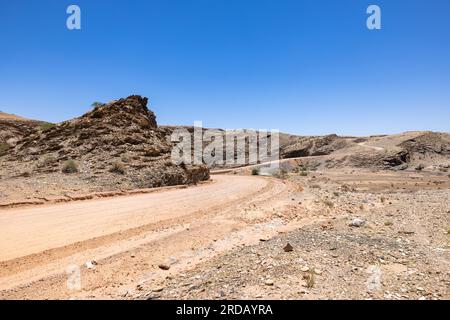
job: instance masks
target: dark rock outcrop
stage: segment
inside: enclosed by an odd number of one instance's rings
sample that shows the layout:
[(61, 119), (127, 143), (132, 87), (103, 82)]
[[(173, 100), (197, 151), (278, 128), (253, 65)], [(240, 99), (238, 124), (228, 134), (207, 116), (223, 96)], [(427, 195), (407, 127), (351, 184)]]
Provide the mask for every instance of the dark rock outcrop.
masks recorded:
[(429, 154), (450, 155), (450, 136), (449, 134), (433, 132), (429, 132), (412, 139), (403, 142), (399, 146), (407, 150), (411, 153)]
[(337, 150), (344, 148), (347, 144), (346, 140), (334, 134), (321, 137), (299, 137), (296, 142), (282, 147), (281, 156), (283, 158), (291, 158), (313, 156), (329, 155), (330, 154)]

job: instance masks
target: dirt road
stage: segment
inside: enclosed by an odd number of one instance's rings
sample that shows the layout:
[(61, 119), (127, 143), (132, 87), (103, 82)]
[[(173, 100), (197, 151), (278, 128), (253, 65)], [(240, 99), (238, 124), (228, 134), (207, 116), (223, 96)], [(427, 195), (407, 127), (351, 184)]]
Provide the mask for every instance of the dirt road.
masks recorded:
[[(281, 204), (286, 201), (288, 188), (284, 182), (268, 178), (225, 175), (215, 175), (212, 183), (189, 188), (156, 193), (86, 201), (48, 206), (3, 210), (0, 214), (0, 298), (66, 298), (70, 297), (89, 298), (88, 293), (97, 297), (117, 297), (120, 288), (134, 287), (139, 279), (149, 281), (156, 276), (148, 277), (149, 269), (159, 273), (158, 262), (168, 261), (168, 265), (177, 264), (170, 270), (182, 269), (212, 255), (231, 248), (237, 243), (258, 240), (262, 233), (274, 231), (274, 224), (262, 225), (270, 219), (278, 198)], [(82, 291), (72, 292), (66, 288), (65, 268), (70, 265), (80, 265), (84, 274)], [(101, 275), (86, 269), (84, 263), (95, 258), (96, 270), (103, 269)], [(259, 225), (255, 232), (245, 232), (245, 238), (237, 231)], [(215, 244), (214, 252), (205, 252), (205, 248)], [(136, 250), (142, 253), (131, 254)], [(270, 201), (269, 206), (262, 205)], [(219, 241), (227, 237), (227, 241)]]

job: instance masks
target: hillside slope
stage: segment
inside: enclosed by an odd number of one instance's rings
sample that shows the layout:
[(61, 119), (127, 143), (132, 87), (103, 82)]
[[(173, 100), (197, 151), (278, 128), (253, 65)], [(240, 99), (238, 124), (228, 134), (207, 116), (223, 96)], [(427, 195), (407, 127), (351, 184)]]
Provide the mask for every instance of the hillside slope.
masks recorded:
[(58, 190), (102, 191), (122, 189), (155, 187), (173, 185), (195, 183), (209, 178), (209, 170), (204, 166), (178, 166), (173, 164), (170, 158), (172, 147), (158, 128), (154, 113), (147, 108), (147, 99), (139, 96), (131, 96), (98, 107), (80, 117), (56, 125), (46, 130), (34, 132), (17, 143), (15, 147), (3, 152), (0, 156), (1, 169), (0, 174), (5, 185), (11, 184), (2, 193), (12, 193), (11, 188), (27, 194), (22, 187), (25, 182), (32, 194), (39, 193), (40, 187), (44, 184), (58, 194)]

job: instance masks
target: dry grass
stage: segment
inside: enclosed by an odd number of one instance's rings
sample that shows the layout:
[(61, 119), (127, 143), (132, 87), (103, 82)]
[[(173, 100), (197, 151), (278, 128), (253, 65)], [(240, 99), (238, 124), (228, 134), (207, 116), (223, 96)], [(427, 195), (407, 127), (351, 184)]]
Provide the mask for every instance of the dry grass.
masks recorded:
[(110, 170), (109, 170), (110, 172), (124, 175), (126, 172), (125, 165), (123, 163), (119, 162), (114, 162)]
[(10, 149), (12, 147), (9, 144), (5, 143), (0, 143), (0, 153), (4, 152)]
[(306, 287), (309, 288), (313, 288), (315, 283), (314, 269), (313, 271), (312, 269), (307, 272), (307, 273), (303, 275), (303, 279), (306, 280)]
[(333, 208), (334, 207), (334, 203), (328, 199), (324, 199), (323, 202), (324, 204), (330, 208)]
[(63, 164), (62, 171), (64, 173), (69, 174), (76, 173), (79, 171), (78, 164), (73, 160), (68, 160)]
[(56, 125), (52, 123), (46, 123), (48, 122), (44, 123), (39, 126), (39, 130), (43, 132), (48, 130), (54, 127)]

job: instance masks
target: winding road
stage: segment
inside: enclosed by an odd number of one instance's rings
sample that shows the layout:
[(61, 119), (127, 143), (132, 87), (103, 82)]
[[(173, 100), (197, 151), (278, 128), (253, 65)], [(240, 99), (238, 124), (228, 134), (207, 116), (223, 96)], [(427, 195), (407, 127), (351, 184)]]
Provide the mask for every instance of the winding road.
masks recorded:
[[(91, 291), (98, 287), (114, 292), (117, 285), (137, 280), (129, 275), (149, 270), (148, 261), (163, 261), (177, 255), (177, 269), (195, 262), (199, 255), (191, 255), (192, 248), (204, 248), (216, 244), (215, 254), (231, 249), (237, 241), (242, 241), (243, 237), (230, 238), (235, 231), (251, 228), (257, 223), (270, 220), (274, 211), (263, 203), (276, 203), (277, 199), (283, 202), (287, 197), (289, 187), (282, 181), (263, 177), (231, 175), (212, 175), (212, 182), (182, 189), (175, 189), (152, 193), (40, 206), (0, 210), (0, 298), (67, 298), (75, 293), (67, 291), (65, 269), (69, 265), (83, 266), (85, 262), (95, 258), (103, 267), (102, 276), (91, 274), (85, 275), (86, 290)], [(143, 247), (148, 248), (138, 256), (144, 260), (143, 265), (136, 265), (136, 259), (130, 257), (130, 252), (138, 251)], [(255, 224), (248, 215), (249, 207), (256, 213)], [(256, 231), (254, 238), (259, 239), (258, 233), (265, 232), (261, 226)], [(24, 286), (30, 291), (22, 290), (20, 296), (15, 292)], [(217, 239), (227, 239), (219, 247)], [(118, 268), (126, 274), (117, 272)], [(105, 280), (105, 274), (111, 275)], [(41, 288), (36, 291), (37, 284)], [(268, 230), (273, 231), (273, 225)]]

